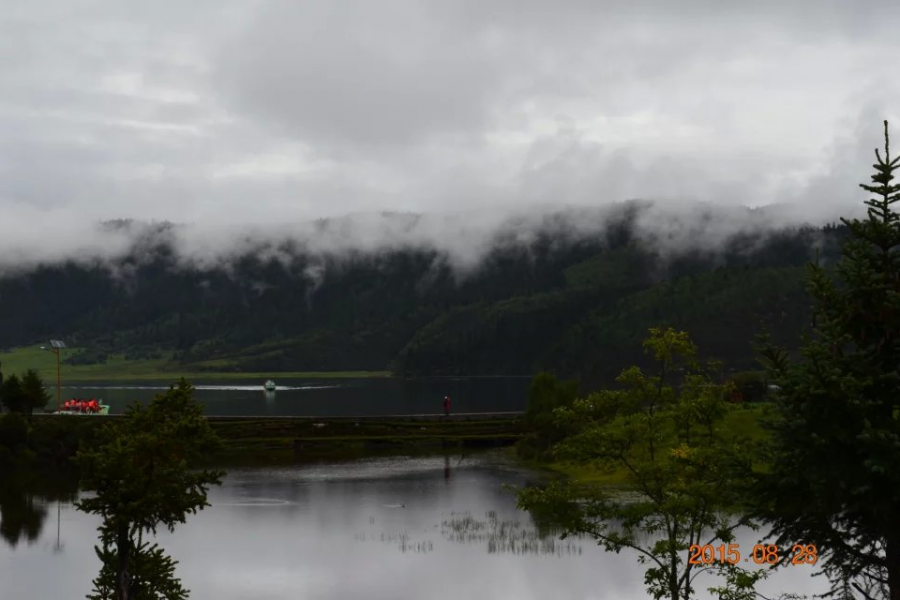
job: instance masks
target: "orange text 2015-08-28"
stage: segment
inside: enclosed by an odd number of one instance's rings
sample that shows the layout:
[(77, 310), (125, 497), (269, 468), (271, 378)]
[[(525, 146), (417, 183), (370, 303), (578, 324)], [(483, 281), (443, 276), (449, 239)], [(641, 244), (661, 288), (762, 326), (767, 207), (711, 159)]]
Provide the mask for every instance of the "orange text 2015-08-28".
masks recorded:
[[(688, 560), (689, 564), (703, 565), (718, 562), (732, 564), (751, 561), (756, 564), (766, 564), (775, 565), (781, 558), (778, 546), (760, 544), (754, 545), (749, 558), (742, 557), (739, 544), (723, 544), (716, 546), (710, 544), (704, 545), (690, 545)], [(811, 544), (796, 544), (791, 548), (790, 564), (815, 564), (818, 559), (816, 546)]]

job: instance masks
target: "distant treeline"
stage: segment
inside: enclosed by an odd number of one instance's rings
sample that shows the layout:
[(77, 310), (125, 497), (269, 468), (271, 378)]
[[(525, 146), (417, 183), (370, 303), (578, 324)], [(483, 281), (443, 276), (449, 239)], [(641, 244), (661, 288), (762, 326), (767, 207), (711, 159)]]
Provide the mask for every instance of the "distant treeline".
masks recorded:
[(767, 327), (778, 342), (794, 347), (810, 315), (802, 281), (803, 265), (816, 257), (827, 264), (834, 260), (844, 227), (796, 228), (734, 236), (715, 251), (661, 254), (652, 243), (640, 242), (626, 210), (595, 240), (566, 241), (546, 232), (527, 245), (499, 242), (475, 271), (460, 278), (442, 256), (428, 249), (318, 257), (287, 249), (280, 260), (247, 255), (233, 261), (228, 268), (195, 269), (182, 267), (165, 241), (146, 245), (118, 265), (114, 277), (107, 268), (72, 262), (0, 279), (0, 346), (24, 345), (57, 336), (90, 350), (69, 360), (84, 362), (103, 361), (113, 352), (139, 359), (174, 351), (174, 361), (193, 369), (227, 371), (391, 370), (404, 375), (532, 375), (544, 369), (591, 384), (609, 380), (626, 365), (642, 363), (640, 344), (650, 326), (689, 330), (699, 347), (737, 371), (754, 367), (753, 336)]

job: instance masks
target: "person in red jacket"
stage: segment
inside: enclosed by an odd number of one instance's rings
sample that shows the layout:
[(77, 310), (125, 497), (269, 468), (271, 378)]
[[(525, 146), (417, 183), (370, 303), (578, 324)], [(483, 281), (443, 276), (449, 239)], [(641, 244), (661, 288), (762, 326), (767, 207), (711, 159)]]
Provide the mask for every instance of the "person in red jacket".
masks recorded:
[(449, 396), (445, 396), (443, 402), (443, 407), (445, 416), (449, 416), (450, 414), (450, 401), (451, 403)]

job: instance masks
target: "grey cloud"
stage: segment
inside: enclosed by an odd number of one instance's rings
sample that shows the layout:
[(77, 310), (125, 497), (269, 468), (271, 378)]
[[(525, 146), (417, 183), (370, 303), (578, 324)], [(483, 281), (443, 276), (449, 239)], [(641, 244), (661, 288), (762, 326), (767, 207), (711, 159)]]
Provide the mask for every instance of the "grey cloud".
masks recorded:
[[(883, 117), (900, 123), (894, 90), (877, 84), (883, 78), (884, 58), (897, 49), (893, 28), (900, 6), (869, 1), (736, 4), (695, 0), (672, 2), (493, 0), (354, 2), (223, 1), (127, 3), (99, 0), (89, 3), (38, 1), (11, 4), (0, 23), (0, 58), (10, 67), (0, 87), (0, 264), (32, 263), (71, 256), (112, 256), (129, 241), (93, 242), (95, 221), (119, 217), (192, 223), (181, 245), (186, 260), (227, 260), (229, 243), (253, 230), (252, 239), (312, 239), (304, 224), (320, 217), (352, 214), (347, 225), (316, 238), (320, 247), (374, 249), (400, 243), (439, 248), (468, 269), (515, 214), (520, 232), (533, 230), (545, 215), (561, 208), (596, 210), (632, 197), (656, 200), (659, 209), (643, 223), (650, 237), (690, 243), (690, 234), (657, 235), (656, 227), (709, 202), (731, 215), (715, 221), (724, 233), (746, 220), (731, 205), (785, 203), (771, 225), (828, 219), (861, 206), (857, 183), (867, 180)], [(410, 232), (372, 216), (386, 210), (422, 214)], [(585, 236), (597, 231), (573, 217), (568, 225)], [(26, 235), (35, 221), (46, 225), (47, 236)]]
[(286, 133), (326, 147), (332, 142), (407, 143), (418, 141), (424, 135), (476, 131), (485, 125), (488, 94), (500, 75), (482, 44), (464, 31), (446, 31), (439, 22), (429, 19), (427, 4), (394, 0), (380, 3), (336, 2), (320, 3), (268, 2), (243, 34), (226, 47), (218, 60), (217, 78), (237, 100), (237, 108), (271, 120)]

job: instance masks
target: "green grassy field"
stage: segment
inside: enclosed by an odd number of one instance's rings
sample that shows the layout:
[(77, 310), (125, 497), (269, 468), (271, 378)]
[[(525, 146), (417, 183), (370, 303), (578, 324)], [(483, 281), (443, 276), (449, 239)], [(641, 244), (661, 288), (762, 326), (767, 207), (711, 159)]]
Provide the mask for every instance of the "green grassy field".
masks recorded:
[[(191, 381), (202, 379), (226, 379), (230, 380), (245, 379), (289, 378), (342, 378), (387, 377), (391, 375), (388, 371), (270, 372), (224, 372), (191, 370), (173, 363), (168, 355), (158, 359), (136, 360), (127, 360), (121, 355), (111, 355), (106, 363), (90, 365), (61, 365), (62, 382), (102, 380), (161, 380), (174, 381), (183, 376)], [(0, 352), (1, 369), (5, 376), (22, 373), (29, 368), (37, 370), (47, 385), (55, 385), (57, 374), (56, 356), (52, 352), (40, 350), (39, 346), (17, 347), (8, 352)], [(80, 348), (68, 348), (63, 350), (61, 356), (63, 360), (79, 352)]]

